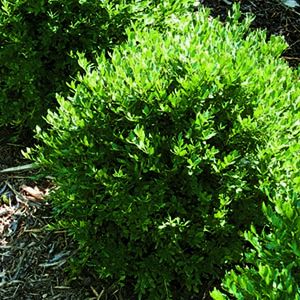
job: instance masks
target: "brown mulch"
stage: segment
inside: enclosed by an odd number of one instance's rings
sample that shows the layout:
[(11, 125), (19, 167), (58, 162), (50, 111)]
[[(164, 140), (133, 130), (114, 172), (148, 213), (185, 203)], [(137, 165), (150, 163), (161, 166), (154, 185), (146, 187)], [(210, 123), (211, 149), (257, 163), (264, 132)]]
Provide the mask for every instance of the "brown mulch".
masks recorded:
[[(45, 182), (41, 183), (34, 180), (34, 170), (19, 172), (11, 172), (0, 174), (0, 299), (50, 299), (72, 299), (76, 300), (95, 299), (118, 299), (122, 298), (116, 289), (107, 292), (93, 274), (89, 273), (70, 281), (65, 272), (69, 258), (73, 256), (76, 251), (76, 246), (70, 237), (63, 231), (47, 231), (47, 225), (53, 222), (51, 214), (51, 206), (47, 201), (46, 195), (53, 188), (50, 183)], [(242, 12), (251, 12), (257, 16), (252, 25), (253, 28), (265, 28), (269, 34), (283, 35), (290, 46), (283, 55), (292, 68), (299, 66), (300, 56), (300, 9), (291, 9), (282, 5), (279, 0), (240, 0)], [(23, 145), (4, 143), (0, 138), (0, 170), (10, 167), (23, 165), (28, 163), (21, 158), (20, 151)], [(221, 20), (225, 19), (228, 11), (231, 7), (230, 0), (201, 0), (202, 4), (211, 8), (213, 17), (219, 16)], [(0, 132), (1, 137), (4, 132)]]
[[(1, 190), (0, 221), (0, 300), (13, 299), (31, 300), (38, 299), (61, 300), (68, 299), (72, 300), (121, 299), (119, 290), (113, 286), (107, 288), (101, 284), (93, 273), (89, 272), (71, 280), (67, 275), (65, 271), (68, 259), (76, 253), (76, 246), (70, 237), (63, 230), (47, 230), (47, 225), (54, 221), (51, 215), (51, 207), (45, 198), (51, 189), (51, 183), (44, 183), (45, 187), (37, 187), (32, 180), (25, 177), (18, 176), (17, 182), (15, 177), (5, 179), (5, 186)], [(13, 186), (22, 181), (23, 183), (17, 191)], [(31, 183), (26, 186), (23, 181)]]
[(47, 225), (53, 221), (51, 214), (51, 209), (49, 204), (44, 198), (48, 192), (49, 188), (38, 188), (34, 185), (34, 181), (27, 176), (32, 176), (32, 174), (17, 173), (13, 174), (1, 175), (2, 182), (0, 194), (0, 264), (0, 299), (70, 299), (97, 299), (89, 286), (83, 285), (81, 280), (77, 280), (77, 284), (75, 286), (66, 281), (66, 275), (64, 271), (67, 261), (75, 252), (74, 244), (64, 231), (51, 231), (47, 230)]

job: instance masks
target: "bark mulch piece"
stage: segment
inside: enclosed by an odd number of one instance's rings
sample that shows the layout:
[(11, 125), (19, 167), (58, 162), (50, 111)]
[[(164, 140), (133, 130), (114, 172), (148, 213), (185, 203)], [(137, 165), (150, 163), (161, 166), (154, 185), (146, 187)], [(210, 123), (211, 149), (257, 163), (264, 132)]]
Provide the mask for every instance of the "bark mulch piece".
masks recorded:
[(232, 7), (232, 3), (239, 3), (243, 13), (250, 13), (256, 16), (251, 26), (253, 29), (256, 28), (266, 29), (269, 37), (272, 34), (277, 35), (281, 35), (285, 37), (285, 39), (289, 46), (282, 56), (288, 63), (292, 67), (298, 67), (300, 62), (300, 7), (290, 8), (286, 6), (279, 0), (205, 0), (199, 0), (203, 5), (211, 9), (211, 15), (214, 17), (220, 17), (220, 20), (225, 21), (228, 12)]

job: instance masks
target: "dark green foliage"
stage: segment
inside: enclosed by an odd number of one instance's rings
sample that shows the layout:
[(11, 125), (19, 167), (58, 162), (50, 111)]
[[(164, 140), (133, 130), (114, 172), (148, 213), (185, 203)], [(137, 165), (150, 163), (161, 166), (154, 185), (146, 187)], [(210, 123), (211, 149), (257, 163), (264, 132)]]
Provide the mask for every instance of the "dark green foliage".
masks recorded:
[(79, 243), (80, 253), (77, 258), (77, 268), (88, 266), (96, 270), (98, 276), (126, 283), (133, 282), (136, 295), (144, 299), (184, 299), (205, 289), (206, 283), (222, 277), (225, 268), (240, 261), (245, 244), (241, 233), (252, 224), (261, 229), (265, 220), (261, 211), (261, 204), (268, 199), (259, 187), (263, 167), (268, 165), (270, 158), (256, 154), (268, 144), (268, 126), (273, 120), (269, 115), (285, 98), (283, 74), (288, 74), (288, 66), (278, 58), (286, 46), (280, 37), (272, 37), (268, 43), (264, 32), (249, 32), (249, 17), (240, 25), (237, 10), (225, 26), (218, 21), (210, 19), (206, 10), (194, 15), (179, 16), (172, 15), (164, 20), (167, 31), (145, 28), (128, 30), (128, 42), (114, 50), (110, 59), (102, 53), (93, 67), (84, 56), (80, 55), (79, 63), (86, 73), (70, 84), (73, 93), (69, 98), (58, 97), (59, 109), (47, 115), (48, 131), (38, 130), (37, 137), (41, 144), (29, 156), (36, 156), (38, 161), (55, 180), (59, 188), (52, 197), (55, 212), (59, 225), (68, 229)]
[[(70, 76), (75, 76), (79, 69), (77, 61), (70, 53), (85, 52), (89, 61), (94, 61), (95, 51), (108, 50), (126, 39), (125, 30), (131, 21), (139, 19), (147, 21), (152, 14), (151, 10), (160, 9), (158, 17), (164, 15), (168, 7), (164, 10), (154, 1), (147, 0), (143, 1), (134, 0), (126, 1), (117, 0), (113, 1), (81, 0), (41, 0), (37, 1), (29, 0), (17, 0), (13, 1), (1, 0), (0, 19), (0, 97), (0, 126), (9, 124), (29, 127), (33, 129), (36, 124), (41, 124), (42, 120), (41, 116), (46, 115), (47, 109), (56, 107), (55, 93), (67, 92), (66, 82), (71, 80)], [(181, 5), (175, 5), (175, 10), (183, 7), (187, 1), (182, 1)], [(175, 1), (169, 1), (169, 6)]]

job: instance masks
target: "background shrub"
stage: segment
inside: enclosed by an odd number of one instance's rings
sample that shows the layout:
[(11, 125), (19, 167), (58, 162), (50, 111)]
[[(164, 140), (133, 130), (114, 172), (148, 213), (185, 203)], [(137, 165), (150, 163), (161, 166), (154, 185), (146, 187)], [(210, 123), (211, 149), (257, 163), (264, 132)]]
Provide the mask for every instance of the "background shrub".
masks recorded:
[(33, 129), (36, 124), (41, 124), (42, 120), (41, 116), (45, 115), (48, 108), (54, 108), (57, 103), (54, 94), (67, 92), (66, 82), (76, 75), (79, 69), (76, 59), (70, 53), (85, 52), (89, 61), (94, 61), (95, 51), (108, 51), (115, 45), (120, 43), (126, 39), (125, 28), (134, 20), (139, 20), (143, 23), (151, 24), (154, 17), (161, 18), (167, 12), (186, 9), (187, 1), (164, 1), (164, 5), (158, 3), (162, 1), (140, 0), (121, 1), (69, 0), (64, 1), (56, 0), (45, 0), (41, 1), (23, 0), (10, 1), (1, 0), (0, 17), (0, 104), (0, 126), (11, 124)]
[(267, 43), (265, 32), (249, 32), (249, 17), (239, 24), (239, 10), (229, 17), (225, 26), (216, 20), (211, 20), (207, 11), (202, 10), (195, 15), (178, 16), (174, 14), (164, 20), (167, 31), (145, 28), (128, 30), (128, 43), (114, 49), (109, 59), (102, 53), (94, 66), (81, 54), (79, 62), (86, 73), (70, 84), (72, 95), (66, 98), (58, 96), (59, 108), (47, 114), (48, 130), (38, 130), (37, 135), (40, 145), (28, 152), (28, 156), (34, 157), (47, 173), (54, 177), (59, 188), (52, 197), (55, 212), (59, 225), (69, 230), (79, 244), (80, 251), (74, 266), (74, 272), (85, 266), (93, 268), (100, 277), (124, 283), (133, 283), (136, 296), (147, 299), (182, 299), (199, 292), (224, 274), (224, 270), (241, 259), (246, 245), (241, 233), (253, 224), (260, 230), (265, 222), (260, 204), (268, 198), (259, 188), (259, 181), (262, 175), (261, 169), (268, 164), (269, 157), (257, 155), (258, 149), (266, 147), (269, 137), (266, 132), (271, 120), (268, 113), (284, 102), (287, 108), (291, 103), (286, 96), (282, 74), (289, 76), (287, 65), (278, 58), (286, 46), (281, 37), (272, 37)]

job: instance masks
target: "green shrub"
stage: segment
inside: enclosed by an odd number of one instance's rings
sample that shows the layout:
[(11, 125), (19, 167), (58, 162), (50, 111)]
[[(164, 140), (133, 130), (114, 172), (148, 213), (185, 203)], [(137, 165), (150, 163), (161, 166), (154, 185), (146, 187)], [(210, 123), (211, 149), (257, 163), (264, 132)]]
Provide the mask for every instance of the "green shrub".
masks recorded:
[[(268, 197), (268, 203), (263, 205), (263, 210), (268, 220), (262, 233), (258, 234), (254, 227), (243, 235), (252, 244), (252, 248), (245, 254), (246, 258), (244, 264), (229, 272), (223, 282), (223, 289), (238, 299), (266, 299), (279, 300), (300, 299), (300, 274), (299, 270), (300, 264), (300, 200), (300, 132), (299, 128), (300, 110), (300, 82), (291, 80), (287, 73), (285, 78), (281, 79), (285, 93), (286, 103), (282, 101), (272, 112), (273, 120), (268, 129), (269, 142), (265, 148), (260, 150), (259, 157), (270, 157), (268, 165), (262, 171), (263, 176), (260, 181), (260, 188)], [(216, 290), (212, 292), (213, 299), (229, 299), (223, 294)]]
[(0, 107), (0, 126), (10, 124), (33, 129), (36, 124), (41, 124), (42, 120), (41, 116), (45, 116), (47, 109), (56, 107), (55, 94), (69, 91), (65, 81), (71, 81), (70, 76), (75, 77), (79, 69), (76, 59), (70, 53), (85, 52), (90, 61), (94, 61), (95, 51), (108, 50), (126, 39), (125, 30), (132, 20), (143, 19), (147, 24), (151, 23), (152, 10), (157, 10), (156, 17), (161, 18), (168, 10), (171, 4), (175, 4), (173, 10), (183, 10), (189, 1), (166, 1), (165, 7), (157, 1), (145, 0), (137, 0), (123, 1), (119, 0), (109, 1), (83, 0), (45, 0), (41, 1), (25, 0), (17, 0), (13, 1), (1, 0), (0, 17)]
[(225, 26), (217, 20), (212, 20), (207, 11), (177, 17), (175, 13), (165, 20), (166, 31), (146, 28), (128, 30), (128, 43), (114, 49), (110, 59), (103, 54), (98, 57), (96, 65), (91, 65), (85, 57), (80, 55), (79, 63), (86, 73), (70, 84), (72, 95), (67, 98), (58, 97), (59, 109), (47, 114), (48, 130), (38, 130), (37, 135), (40, 145), (28, 153), (52, 176), (59, 187), (51, 197), (59, 226), (65, 227), (78, 242), (80, 250), (73, 271), (87, 266), (94, 269), (101, 278), (134, 285), (135, 294), (141, 299), (186, 299), (194, 293), (199, 293), (225, 273), (225, 269), (239, 261), (246, 246), (241, 233), (253, 224), (260, 230), (265, 222), (260, 204), (268, 199), (259, 188), (260, 168), (267, 165), (268, 157), (257, 156), (259, 147), (264, 148), (269, 138), (266, 132), (271, 119), (267, 113), (283, 101), (288, 105), (282, 77), (289, 70), (287, 65), (278, 58), (286, 46), (281, 37), (272, 37), (268, 43), (264, 31), (249, 32), (250, 18), (240, 23), (238, 10), (229, 18)]

